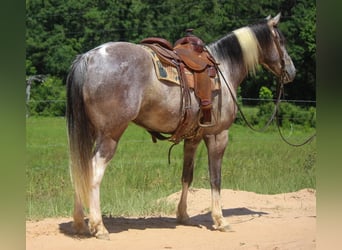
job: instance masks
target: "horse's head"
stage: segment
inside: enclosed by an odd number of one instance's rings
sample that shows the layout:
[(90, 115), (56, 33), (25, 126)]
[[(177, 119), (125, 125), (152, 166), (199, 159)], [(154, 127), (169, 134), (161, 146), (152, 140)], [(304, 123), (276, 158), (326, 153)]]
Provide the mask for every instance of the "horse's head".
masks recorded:
[(280, 13), (272, 19), (270, 16), (266, 18), (268, 27), (269, 27), (271, 39), (272, 41), (266, 47), (262, 46), (262, 55), (260, 62), (263, 66), (272, 72), (279, 77), (282, 83), (287, 83), (292, 82), (296, 74), (296, 70), (292, 61), (291, 57), (289, 56), (285, 47), (285, 41), (284, 37), (278, 29), (277, 26), (279, 22), (280, 18)]

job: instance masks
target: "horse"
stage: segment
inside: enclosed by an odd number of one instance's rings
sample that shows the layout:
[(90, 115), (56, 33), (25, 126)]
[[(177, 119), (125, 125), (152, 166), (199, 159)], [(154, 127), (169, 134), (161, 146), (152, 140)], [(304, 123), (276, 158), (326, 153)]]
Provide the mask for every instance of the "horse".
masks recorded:
[[(146, 130), (171, 135), (176, 129), (182, 116), (181, 87), (158, 81), (150, 54), (140, 45), (127, 42), (108, 42), (77, 56), (70, 68), (66, 83), (67, 93), (67, 105), (66, 114), (70, 161), (70, 170), (74, 191), (73, 228), (76, 234), (86, 234), (101, 239), (109, 239), (109, 234), (102, 220), (100, 204), (100, 186), (106, 167), (115, 154), (120, 138), (131, 121)], [(177, 222), (184, 224), (190, 223), (187, 211), (187, 194), (193, 179), (194, 157), (199, 144), (203, 139), (207, 149), (211, 192), (211, 215), (216, 231), (230, 231), (230, 223), (223, 217), (220, 198), (222, 157), (228, 144), (228, 133), (237, 113), (237, 105), (234, 100), (239, 85), (248, 74), (254, 74), (261, 64), (285, 83), (293, 81), (297, 71), (286, 49), (284, 37), (277, 27), (280, 17), (280, 13), (274, 17), (270, 16), (257, 23), (234, 30), (206, 47), (218, 64), (221, 79), (224, 78), (225, 84), (221, 84), (220, 89), (212, 92), (213, 110), (219, 110), (214, 125), (197, 130), (196, 134), (182, 139), (184, 152), (181, 182), (182, 190), (176, 213)], [(194, 126), (198, 125), (199, 101), (192, 90), (190, 90), (190, 123)], [(88, 224), (85, 219), (84, 207), (89, 209)]]

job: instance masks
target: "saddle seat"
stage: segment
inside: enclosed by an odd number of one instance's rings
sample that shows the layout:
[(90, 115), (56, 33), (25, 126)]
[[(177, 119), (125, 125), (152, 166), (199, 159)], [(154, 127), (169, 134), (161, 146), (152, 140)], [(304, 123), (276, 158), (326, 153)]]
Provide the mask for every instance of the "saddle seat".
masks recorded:
[(188, 29), (187, 37), (182, 38), (177, 41), (173, 47), (170, 42), (163, 38), (155, 37), (151, 37), (143, 39), (140, 43), (144, 44), (155, 45), (160, 45), (155, 47), (149, 46), (155, 51), (162, 61), (172, 64), (176, 61), (182, 61), (190, 70), (195, 71), (200, 71), (204, 70), (207, 66), (215, 66), (216, 62), (204, 48), (203, 41), (193, 35), (189, 35), (189, 30), (193, 29)]

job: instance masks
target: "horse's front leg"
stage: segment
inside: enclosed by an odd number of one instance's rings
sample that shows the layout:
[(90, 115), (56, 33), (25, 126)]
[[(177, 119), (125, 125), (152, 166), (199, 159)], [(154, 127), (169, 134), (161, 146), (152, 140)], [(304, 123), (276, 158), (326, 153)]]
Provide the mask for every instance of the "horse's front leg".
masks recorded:
[(180, 200), (178, 205), (177, 214), (177, 218), (178, 222), (184, 224), (188, 224), (189, 222), (189, 217), (187, 213), (187, 197), (188, 191), (193, 179), (194, 161), (194, 156), (197, 148), (201, 139), (193, 140), (184, 139), (184, 150), (183, 169), (181, 181), (182, 181), (182, 191)]
[(222, 208), (220, 195), (221, 187), (221, 167), (223, 155), (228, 142), (228, 131), (224, 131), (217, 135), (206, 135), (204, 138), (207, 147), (208, 153), (209, 169), (211, 190), (212, 200), (212, 217), (214, 224), (214, 228), (223, 231), (229, 231), (230, 229), (229, 224), (223, 216), (222, 212)]
[(100, 142), (97, 147), (97, 150), (95, 150), (95, 154), (92, 160), (93, 172), (92, 185), (89, 200), (89, 229), (91, 234), (95, 236), (99, 239), (104, 239), (109, 240), (109, 234), (103, 223), (101, 210), (100, 203), (100, 185), (107, 165), (109, 161), (112, 157), (114, 153), (117, 144), (118, 143), (111, 139), (107, 139)]

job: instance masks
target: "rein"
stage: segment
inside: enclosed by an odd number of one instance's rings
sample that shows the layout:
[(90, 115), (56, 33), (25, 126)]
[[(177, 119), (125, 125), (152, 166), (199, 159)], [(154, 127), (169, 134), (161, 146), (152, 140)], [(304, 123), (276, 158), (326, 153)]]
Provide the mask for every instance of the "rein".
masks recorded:
[[(284, 78), (286, 77), (285, 68), (282, 67), (282, 71), (285, 73), (282, 73), (279, 79), (279, 82), (277, 90), (278, 94), (277, 98), (272, 115), (263, 128), (259, 129), (254, 128), (248, 121), (241, 108), (236, 98), (233, 93), (233, 92), (225, 78), (220, 68), (218, 66), (217, 68), (227, 87), (232, 97), (234, 102), (237, 107), (240, 114), (247, 126), (252, 130), (258, 132), (262, 132), (266, 130), (274, 119), (275, 117), (278, 131), (281, 138), (284, 142), (291, 146), (298, 147), (303, 146), (313, 140), (313, 139), (316, 135), (316, 133), (315, 133), (304, 141), (304, 142), (297, 144), (289, 142), (284, 136), (282, 132), (281, 133), (279, 118), (278, 114), (279, 110), (279, 105), (281, 101), (281, 97), (284, 92)], [(284, 65), (283, 63), (282, 66)]]
[[(303, 146), (312, 141), (315, 136), (316, 138), (316, 133), (315, 133), (306, 139), (301, 143), (295, 144), (296, 143), (292, 143), (285, 138), (281, 130), (280, 125), (278, 113), (279, 109), (277, 106), (276, 110), (276, 122), (278, 131), (280, 136), (283, 141), (289, 145), (294, 147), (298, 147)], [(284, 93), (284, 85), (280, 78), (279, 84), (280, 88), (280, 89), (279, 93)], [(279, 94), (279, 98), (277, 101), (277, 105), (280, 103), (280, 94)]]
[(224, 76), (220, 68), (218, 67), (217, 67), (219, 72), (225, 83), (234, 102), (241, 116), (248, 127), (252, 130), (258, 132), (264, 132), (269, 126), (276, 116), (280, 101), (281, 93), (283, 91), (277, 91), (279, 92), (275, 106), (272, 114), (270, 118), (267, 122), (264, 127), (260, 129), (256, 129), (247, 119), (245, 115), (242, 110), (242, 109), (233, 93), (233, 92), (227, 81)]

